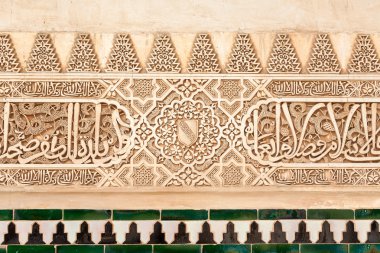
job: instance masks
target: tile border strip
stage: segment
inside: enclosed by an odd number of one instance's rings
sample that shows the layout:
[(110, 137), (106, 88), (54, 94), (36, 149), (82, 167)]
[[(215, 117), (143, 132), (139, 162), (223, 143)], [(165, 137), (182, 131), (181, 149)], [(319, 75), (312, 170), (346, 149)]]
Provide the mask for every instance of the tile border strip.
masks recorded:
[[(0, 223), (0, 230), (5, 232), (0, 240), (4, 246), (8, 246), (8, 253), (29, 251), (38, 253), (59, 252), (63, 253), (69, 249), (94, 249), (99, 252), (130, 252), (125, 250), (137, 249), (160, 253), (164, 250), (168, 251), (182, 249), (186, 252), (192, 253), (199, 252), (229, 252), (231, 247), (238, 252), (330, 252), (349, 252), (349, 249), (380, 248), (380, 236), (378, 218), (379, 209), (211, 209), (201, 209), (124, 210), (69, 209), (9, 209), (0, 210), (0, 214), (4, 212), (3, 219)], [(136, 246), (128, 248), (128, 244), (137, 244)], [(63, 244), (71, 244), (68, 246), (59, 246)], [(44, 247), (38, 246), (45, 243)]]

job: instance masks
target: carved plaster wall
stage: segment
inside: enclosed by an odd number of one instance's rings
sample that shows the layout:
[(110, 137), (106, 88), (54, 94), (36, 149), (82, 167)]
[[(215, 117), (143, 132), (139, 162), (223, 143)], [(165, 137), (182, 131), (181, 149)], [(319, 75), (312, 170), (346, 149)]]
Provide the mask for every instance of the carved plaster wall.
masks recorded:
[[(199, 33), (190, 35), (163, 33), (137, 35), (126, 33), (104, 34), (90, 33), (3, 33), (0, 37), (1, 49), (0, 65), (1, 127), (1, 188), (34, 187), (60, 188), (81, 187), (97, 189), (118, 188), (133, 190), (163, 188), (175, 189), (179, 187), (194, 191), (200, 188), (249, 188), (279, 186), (285, 187), (318, 185), (327, 186), (375, 186), (380, 184), (378, 135), (379, 101), (379, 58), (376, 50), (378, 38), (372, 34), (351, 34), (337, 35), (326, 33), (267, 33), (263, 34), (237, 33)], [(29, 47), (19, 40), (28, 37)]]
[[(241, 207), (256, 201), (238, 201), (245, 196), (251, 198), (274, 197), (278, 200), (272, 207), (283, 205), (294, 190), (302, 199), (290, 198), (290, 205), (304, 203), (306, 208), (313, 207), (322, 201), (324, 205), (363, 207), (361, 195), (378, 189), (380, 178), (378, 130), (379, 126), (380, 69), (378, 23), (375, 18), (376, 3), (369, 1), (360, 8), (356, 2), (289, 1), (287, 5), (278, 5), (274, 0), (261, 3), (204, 1), (198, 5), (195, 1), (179, 4), (172, 1), (150, 2), (116, 1), (111, 4), (104, 1), (77, 1), (39, 1), (35, 4), (4, 0), (0, 27), (0, 190), (10, 202), (18, 194), (34, 205), (33, 196), (61, 193), (47, 197), (64, 198), (75, 191), (78, 197), (91, 193), (106, 194), (106, 199), (115, 207), (122, 204), (110, 200), (121, 196), (150, 198), (149, 193), (161, 194), (159, 199), (167, 199), (166, 194), (178, 194), (176, 205), (181, 206), (180, 199), (192, 207), (199, 207), (202, 202), (197, 196), (207, 192), (212, 200), (208, 207), (221, 208), (219, 198), (225, 194), (231, 194), (230, 200)], [(348, 203), (349, 194), (361, 202)], [(80, 203), (81, 197), (74, 198), (72, 202)], [(325, 198), (318, 197), (322, 194), (331, 194)], [(146, 204), (137, 200), (136, 206)]]
[(380, 40), (379, 3), (368, 0), (305, 1), (293, 0), (280, 1), (206, 0), (200, 1), (64, 0), (0, 0), (0, 253), (179, 253), (380, 253), (379, 210), (380, 164)]

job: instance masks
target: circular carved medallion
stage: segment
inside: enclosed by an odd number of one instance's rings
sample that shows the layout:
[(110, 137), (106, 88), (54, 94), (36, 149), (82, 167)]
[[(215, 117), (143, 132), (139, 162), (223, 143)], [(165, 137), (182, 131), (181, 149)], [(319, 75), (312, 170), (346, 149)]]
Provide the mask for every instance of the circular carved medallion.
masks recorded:
[(187, 101), (174, 101), (169, 105), (163, 108), (156, 120), (155, 134), (156, 138), (155, 144), (161, 151), (162, 155), (176, 164), (190, 165), (197, 164), (202, 164), (205, 160), (210, 158), (215, 154), (215, 150), (220, 146), (220, 130), (219, 121), (211, 107), (207, 106), (201, 101)]

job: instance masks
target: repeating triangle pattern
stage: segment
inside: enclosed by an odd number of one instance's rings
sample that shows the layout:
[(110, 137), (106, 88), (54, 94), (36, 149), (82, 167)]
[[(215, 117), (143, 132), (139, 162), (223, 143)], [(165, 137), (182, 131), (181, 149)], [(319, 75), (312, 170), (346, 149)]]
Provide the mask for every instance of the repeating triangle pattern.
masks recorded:
[(16, 52), (13, 46), (11, 38), (9, 34), (0, 34), (0, 72), (20, 72), (21, 70), (20, 64), (16, 54)]
[[(144, 69), (137, 55), (136, 50), (129, 34), (121, 33), (115, 35), (114, 42), (105, 67), (105, 72), (116, 72), (139, 73)], [(60, 61), (50, 33), (38, 33), (35, 38), (32, 50), (26, 62), (25, 72), (61, 72), (63, 67)], [(145, 68), (147, 73), (181, 73), (181, 61), (169, 34), (163, 33), (156, 37)], [(236, 35), (234, 43), (225, 69), (227, 73), (261, 73), (262, 67), (251, 38), (249, 34), (241, 33)], [(308, 73), (320, 73), (337, 74), (341, 73), (342, 68), (329, 35), (325, 33), (316, 34), (307, 64), (306, 69)], [(296, 74), (301, 72), (302, 67), (295, 48), (288, 34), (278, 34), (275, 39), (266, 68), (268, 73), (291, 73)], [(375, 73), (380, 71), (380, 60), (370, 34), (359, 34), (356, 38), (349, 62), (345, 67), (349, 73)], [(196, 36), (189, 59), (187, 69), (191, 73), (221, 73), (221, 66), (209, 34), (201, 33)], [(76, 37), (69, 60), (65, 69), (69, 72), (101, 72), (99, 61), (89, 33), (80, 33)], [(21, 65), (9, 34), (0, 34), (0, 72), (21, 72)]]
[(109, 56), (108, 62), (107, 63), (106, 72), (130, 72), (137, 73), (141, 71), (141, 67), (131, 39), (129, 35), (120, 33), (116, 35), (114, 41), (113, 47)]
[(262, 69), (259, 61), (256, 56), (253, 44), (249, 35), (247, 34), (238, 34), (235, 39), (235, 43), (232, 51), (230, 57), (229, 62), (227, 65), (226, 71), (229, 73), (259, 73)]
[(217, 55), (213, 47), (210, 36), (207, 34), (198, 34), (195, 41), (193, 46), (191, 58), (188, 65), (188, 71), (191, 73), (219, 73), (221, 70), (218, 62)]
[(60, 72), (61, 68), (60, 62), (57, 55), (53, 44), (50, 35), (45, 33), (37, 34), (30, 56), (27, 62), (26, 72)]
[(300, 62), (296, 53), (294, 47), (291, 42), (290, 37), (286, 34), (278, 34), (275, 40), (274, 46), (273, 46), (269, 60), (267, 70), (270, 73), (298, 73), (301, 71)]
[(166, 34), (160, 34), (155, 40), (153, 49), (149, 58), (149, 61), (147, 65), (147, 72), (169, 72), (178, 73), (182, 70), (172, 42), (170, 36)]
[(341, 70), (340, 65), (337, 59), (337, 57), (328, 34), (318, 34), (315, 40), (314, 45), (311, 56), (309, 60), (308, 69), (309, 73), (339, 73)]
[(100, 72), (99, 64), (98, 61), (97, 56), (95, 51), (89, 34), (83, 33), (78, 35), (75, 41), (69, 61), (67, 71), (72, 72)]
[(380, 67), (379, 58), (374, 45), (370, 36), (368, 35), (358, 35), (356, 39), (356, 44), (355, 42), (353, 53), (347, 70), (351, 73), (361, 73), (378, 72)]

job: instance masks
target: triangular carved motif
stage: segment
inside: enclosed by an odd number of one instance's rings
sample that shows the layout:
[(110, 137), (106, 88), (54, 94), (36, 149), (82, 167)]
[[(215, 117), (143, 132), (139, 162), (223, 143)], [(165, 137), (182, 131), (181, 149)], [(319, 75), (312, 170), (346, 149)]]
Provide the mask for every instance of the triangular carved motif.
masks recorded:
[(270, 73), (298, 73), (301, 71), (300, 62), (295, 51), (295, 49), (291, 42), (290, 37), (286, 34), (278, 34), (275, 41), (274, 45), (272, 49), (268, 64), (267, 71)]
[(207, 34), (199, 34), (196, 38), (193, 47), (192, 51), (192, 55), (188, 65), (188, 71), (191, 73), (219, 73), (221, 70), (218, 62), (217, 55), (212, 45), (210, 36)]
[(318, 34), (315, 40), (311, 55), (309, 61), (308, 69), (309, 73), (339, 73), (341, 70), (340, 65), (337, 59), (337, 57), (328, 34)]
[(226, 71), (229, 73), (259, 73), (262, 69), (254, 50), (254, 47), (250, 37), (248, 34), (238, 34), (235, 39), (235, 43), (232, 51), (230, 57), (229, 62), (227, 65)]
[(380, 66), (379, 63), (379, 58), (374, 45), (369, 35), (357, 35), (356, 41), (349, 65), (348, 70), (351, 73), (362, 73), (375, 72), (379, 71)]
[(149, 64), (148, 62), (147, 72), (169, 72), (178, 73), (182, 70), (172, 42), (170, 36), (166, 34), (160, 34), (155, 40), (153, 48), (151, 54), (149, 58)]
[(21, 68), (20, 69), (20, 64), (18, 59), (10, 37), (9, 34), (0, 34), (0, 72), (20, 72)]
[(89, 34), (84, 33), (78, 35), (75, 42), (68, 64), (67, 71), (72, 72), (100, 72), (99, 64), (98, 61), (97, 56), (95, 51)]
[(106, 72), (132, 72), (136, 73), (140, 72), (141, 68), (140, 64), (131, 39), (128, 34), (117, 34), (115, 37), (113, 47), (111, 51), (107, 65)]
[(37, 34), (30, 56), (27, 62), (26, 72), (60, 72), (61, 66), (53, 44), (50, 35), (45, 33)]

